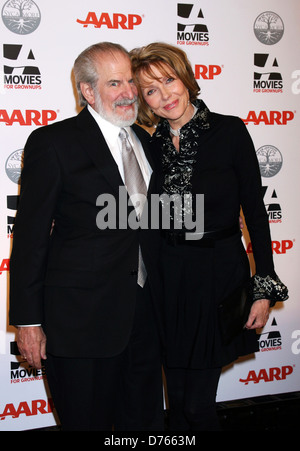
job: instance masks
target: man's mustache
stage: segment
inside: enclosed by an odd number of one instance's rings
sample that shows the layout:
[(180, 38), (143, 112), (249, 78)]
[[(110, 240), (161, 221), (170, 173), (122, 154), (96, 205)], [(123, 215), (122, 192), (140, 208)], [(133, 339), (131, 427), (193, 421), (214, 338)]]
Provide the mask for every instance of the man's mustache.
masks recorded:
[(126, 98), (115, 102), (114, 105), (115, 106), (128, 106), (133, 104), (137, 102), (137, 96), (136, 96), (132, 99), (126, 99)]

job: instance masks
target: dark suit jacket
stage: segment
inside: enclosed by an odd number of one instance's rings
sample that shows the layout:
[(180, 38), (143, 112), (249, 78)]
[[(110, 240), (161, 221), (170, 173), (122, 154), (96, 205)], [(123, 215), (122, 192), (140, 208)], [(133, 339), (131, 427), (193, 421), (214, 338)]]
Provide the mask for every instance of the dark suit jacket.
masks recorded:
[[(158, 324), (160, 320), (159, 306), (160, 291), (158, 251), (159, 247), (158, 231), (125, 229), (101, 230), (96, 226), (96, 218), (100, 208), (95, 205), (98, 195), (105, 193), (115, 195), (117, 220), (118, 225), (118, 191), (120, 186), (124, 186), (116, 164), (97, 124), (86, 108), (78, 116), (35, 130), (28, 139), (24, 153), (24, 166), (22, 171), (20, 200), (14, 228), (14, 238), (10, 266), (11, 280), (10, 285), (10, 323), (17, 325), (42, 323), (47, 336), (47, 350), (55, 355), (71, 357), (108, 357), (120, 353), (127, 344), (133, 323), (137, 285), (138, 247), (140, 243), (146, 268)], [(142, 143), (150, 166), (152, 161), (147, 147), (149, 136), (142, 128), (134, 125), (134, 130)], [(148, 190), (149, 196), (154, 183), (153, 173)], [(56, 224), (50, 234), (53, 218)]]

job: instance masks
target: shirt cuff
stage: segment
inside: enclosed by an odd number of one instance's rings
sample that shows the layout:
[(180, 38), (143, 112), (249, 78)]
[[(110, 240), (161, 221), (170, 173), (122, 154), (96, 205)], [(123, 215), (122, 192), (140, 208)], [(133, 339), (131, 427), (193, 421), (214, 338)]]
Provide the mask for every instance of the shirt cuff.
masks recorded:
[(257, 274), (255, 274), (252, 278), (253, 301), (261, 299), (266, 299), (270, 300), (270, 306), (273, 307), (277, 301), (284, 301), (289, 298), (288, 293), (288, 289), (281, 281), (275, 273), (274, 279), (270, 276), (262, 277)]

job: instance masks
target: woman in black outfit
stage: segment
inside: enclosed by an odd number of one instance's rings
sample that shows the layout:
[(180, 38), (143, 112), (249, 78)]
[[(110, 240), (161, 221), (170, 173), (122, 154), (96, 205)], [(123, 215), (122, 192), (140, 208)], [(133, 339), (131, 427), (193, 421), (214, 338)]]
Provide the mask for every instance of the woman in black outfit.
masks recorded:
[[(287, 289), (278, 278), (274, 270), (268, 219), (262, 197), (260, 172), (253, 144), (244, 124), (239, 118), (210, 112), (203, 101), (198, 99), (199, 89), (190, 64), (184, 52), (178, 48), (162, 43), (154, 43), (131, 52), (134, 78), (140, 93), (139, 122), (149, 127), (155, 125), (156, 129), (152, 137), (153, 152), (157, 162), (156, 170), (161, 173), (160, 193), (181, 195), (184, 215), (192, 213), (196, 224), (198, 214), (195, 200), (197, 194), (204, 194), (204, 238), (188, 241), (183, 221), (181, 229), (176, 229), (174, 221), (178, 221), (178, 213), (175, 208), (170, 210), (170, 229), (162, 231), (163, 241), (163, 252), (162, 261), (165, 290), (166, 355), (165, 366), (170, 413), (170, 430), (219, 430), (215, 406), (217, 388), (222, 367), (242, 356), (257, 351), (258, 347), (255, 329), (263, 327), (267, 322), (270, 307), (278, 300), (287, 300)], [(245, 326), (230, 342), (223, 340), (219, 320), (219, 305), (250, 277), (249, 263), (241, 238), (239, 219), (241, 206), (243, 211), (252, 244), (256, 267), (256, 275), (251, 279), (254, 286), (252, 308)]]

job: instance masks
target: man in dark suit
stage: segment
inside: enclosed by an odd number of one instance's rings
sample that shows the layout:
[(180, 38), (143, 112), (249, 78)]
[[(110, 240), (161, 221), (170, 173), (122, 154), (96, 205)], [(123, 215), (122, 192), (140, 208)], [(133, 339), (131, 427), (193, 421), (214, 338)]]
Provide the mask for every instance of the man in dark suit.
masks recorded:
[[(17, 343), (21, 354), (32, 365), (40, 369), (44, 358), (50, 390), (64, 430), (110, 430), (113, 424), (115, 430), (163, 430), (163, 409), (161, 371), (160, 283), (158, 255), (159, 241), (156, 230), (126, 227), (118, 212), (124, 211), (124, 195), (120, 196), (121, 189), (129, 186), (133, 174), (126, 180), (126, 169), (122, 157), (122, 142), (119, 137), (120, 129), (126, 129), (149, 197), (155, 180), (147, 146), (149, 135), (134, 123), (137, 115), (137, 92), (132, 79), (130, 60), (126, 50), (117, 44), (101, 43), (84, 50), (75, 62), (74, 73), (81, 104), (86, 106), (78, 116), (35, 130), (30, 136), (25, 147), (19, 206), (14, 227), (14, 238), (10, 267), (10, 323), (18, 327)], [(105, 228), (105, 214), (100, 220), (98, 215), (105, 203), (100, 200), (102, 195), (111, 195), (115, 200), (115, 227)], [(131, 216), (135, 206), (129, 203), (125, 194), (126, 206)], [(144, 262), (144, 282), (138, 281)]]

